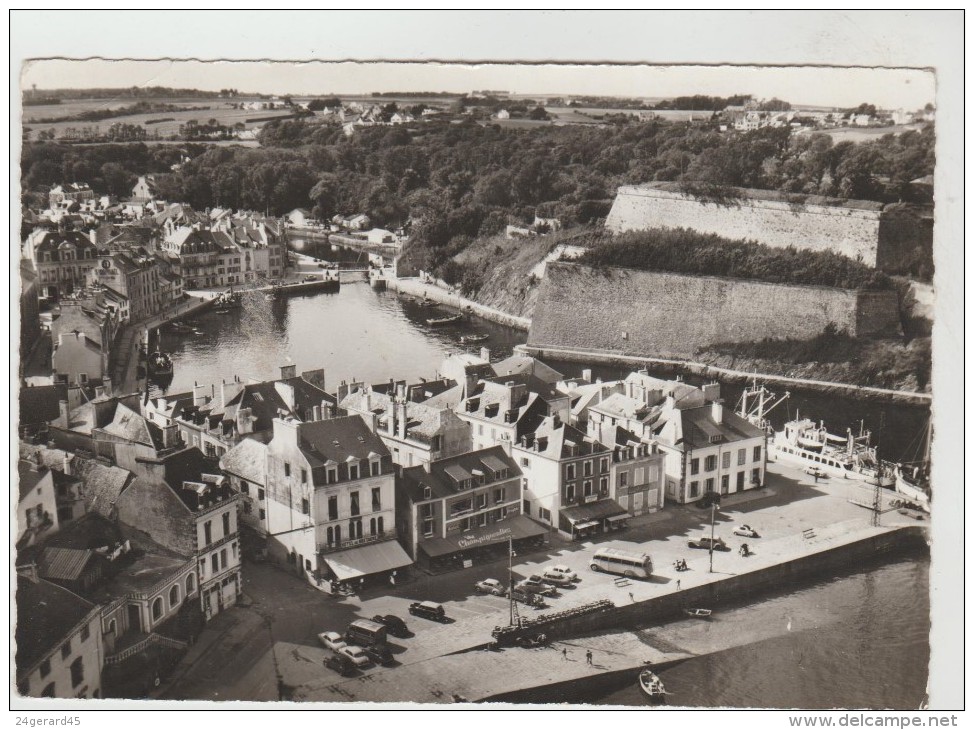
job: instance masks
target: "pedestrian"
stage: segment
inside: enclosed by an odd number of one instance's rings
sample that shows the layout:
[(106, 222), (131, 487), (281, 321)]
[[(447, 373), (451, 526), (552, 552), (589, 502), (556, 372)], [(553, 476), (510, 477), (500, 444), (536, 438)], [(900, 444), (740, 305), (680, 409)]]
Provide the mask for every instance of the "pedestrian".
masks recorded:
[(629, 592), (629, 595), (632, 602), (635, 602), (634, 594), (631, 592)]
[(586, 653), (586, 660), (588, 665), (593, 665), (593, 655), (591, 650), (587, 650)]
[(567, 647), (563, 647), (562, 651), (563, 659), (563, 660), (567, 660), (568, 658), (568, 651)]
[(677, 582), (677, 590), (681, 590), (681, 580), (678, 579)]

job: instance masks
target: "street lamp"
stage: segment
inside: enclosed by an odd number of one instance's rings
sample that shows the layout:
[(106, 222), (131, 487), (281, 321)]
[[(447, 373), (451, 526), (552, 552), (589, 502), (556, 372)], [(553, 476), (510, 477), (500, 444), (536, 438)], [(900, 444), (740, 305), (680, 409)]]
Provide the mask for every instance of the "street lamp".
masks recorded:
[(716, 508), (719, 503), (719, 496), (715, 491), (710, 494), (711, 518), (711, 538), (709, 548), (709, 572), (713, 574), (713, 561), (715, 529), (715, 512)]

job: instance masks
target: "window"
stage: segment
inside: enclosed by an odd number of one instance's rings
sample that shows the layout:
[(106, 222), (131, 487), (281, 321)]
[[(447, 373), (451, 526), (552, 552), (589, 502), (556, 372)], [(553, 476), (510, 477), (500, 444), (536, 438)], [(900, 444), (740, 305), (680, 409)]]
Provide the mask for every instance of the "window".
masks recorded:
[(178, 585), (173, 585), (169, 593), (169, 602), (170, 608), (175, 607), (179, 602), (179, 589)]
[(433, 516), (434, 512), (433, 505), (428, 503), (421, 506), (421, 514), (424, 518), (428, 518)]
[(307, 470), (303, 468), (301, 470), (301, 483), (306, 485), (307, 481)]
[(628, 472), (624, 471), (620, 471), (618, 475), (618, 487), (628, 487)]
[(285, 477), (289, 477), (291, 474), (291, 467), (289, 463), (288, 462), (284, 462), (284, 473)]
[(90, 635), (90, 630), (87, 624), (83, 626), (80, 632), (80, 641), (82, 642), (87, 641)]
[(225, 569), (227, 566), (227, 554), (226, 549), (221, 549), (220, 556), (221, 568)]
[(374, 460), (370, 462), (370, 472), (371, 476), (379, 476), (381, 473), (381, 460)]
[(524, 467), (530, 467), (530, 462), (528, 458), (524, 457), (522, 457), (520, 461), (521, 466)]
[(164, 608), (163, 605), (163, 600), (161, 597), (157, 597), (152, 604), (152, 616), (153, 620), (158, 620), (162, 617)]
[(40, 665), (39, 669), (41, 678), (46, 677), (50, 672), (50, 659), (45, 659)]
[(72, 687), (78, 687), (84, 680), (84, 675), (83, 658), (79, 656), (71, 665), (70, 667)]
[(338, 496), (330, 496), (328, 499), (328, 520), (334, 520), (338, 519)]
[(265, 500), (265, 490), (262, 488), (258, 488), (258, 500), (262, 502), (263, 501)]
[(693, 498), (697, 497), (699, 493), (699, 482), (693, 480), (690, 484), (690, 497)]
[(602, 458), (600, 461), (600, 473), (604, 473), (608, 472), (609, 467), (607, 458)]
[(590, 480), (585, 480), (583, 484), (583, 493), (585, 497), (592, 496), (593, 494), (593, 482)]
[(708, 478), (705, 483), (706, 491), (710, 492), (714, 491), (714, 479), (712, 478)]
[(716, 469), (717, 463), (717, 455), (711, 455), (706, 457), (705, 464), (705, 471), (712, 471)]
[(213, 573), (219, 572), (219, 557), (217, 553), (213, 553), (211, 557), (211, 565)]
[(232, 557), (236, 560), (237, 556), (238, 545), (235, 541), (231, 546), (232, 552)]
[(252, 505), (250, 501), (244, 501), (242, 505), (244, 514), (251, 514), (252, 510)]
[(583, 465), (583, 476), (592, 476), (592, 466), (593, 466), (591, 461), (585, 461)]
[(468, 531), (471, 527), (470, 518), (463, 518), (460, 523), (461, 531)]
[(737, 473), (736, 482), (736, 490), (740, 491), (744, 490), (745, 486), (745, 472), (742, 471)]
[(66, 659), (71, 653), (71, 640), (70, 639), (61, 646), (61, 655), (62, 659)]
[(575, 484), (570, 484), (566, 486), (566, 501), (570, 502), (575, 500)]
[(240, 489), (242, 494), (249, 495), (249, 485), (246, 481), (242, 480), (240, 482)]
[(431, 537), (434, 533), (434, 519), (423, 519), (423, 533), (425, 537)]
[(222, 515), (223, 527), (223, 536), (231, 535), (231, 517), (229, 512), (227, 512)]
[(725, 474), (721, 476), (721, 494), (727, 494), (729, 490), (729, 474)]
[(494, 499), (495, 503), (500, 503), (505, 501), (506, 495), (506, 488), (494, 489)]
[(602, 495), (606, 495), (608, 492), (608, 477), (601, 477), (599, 480), (599, 490)]
[(722, 454), (722, 462), (721, 466), (725, 469), (729, 468), (731, 464), (731, 452), (727, 451)]
[(761, 484), (760, 469), (756, 468), (752, 470), (751, 483), (756, 486)]
[(360, 514), (359, 499), (359, 493), (356, 491), (350, 493), (350, 514), (353, 516), (357, 516)]
[(209, 545), (212, 541), (212, 521), (208, 521), (204, 523), (204, 541), (205, 545)]
[(744, 465), (746, 462), (746, 449), (738, 449), (737, 461), (737, 465)]
[(306, 515), (310, 514), (310, 501), (306, 498), (302, 498), (302, 513)]
[(363, 533), (362, 521), (363, 520), (359, 519), (349, 521), (349, 535), (350, 539), (356, 539), (361, 538)]
[(261, 521), (265, 520), (266, 516), (265, 510), (260, 508), (259, 513), (259, 518)]
[(108, 635), (112, 635), (112, 636), (116, 635), (117, 629), (117, 623), (115, 619), (111, 619), (108, 624), (108, 626), (104, 633)]
[(479, 527), (483, 527), (487, 525), (488, 517), (487, 513), (480, 513), (477, 519), (477, 523)]
[(574, 479), (576, 474), (576, 464), (570, 464), (566, 466), (566, 479)]
[(762, 447), (759, 445), (754, 447), (753, 452), (753, 461), (760, 461), (762, 454)]
[(691, 475), (695, 475), (699, 473), (700, 462), (699, 458), (694, 458), (696, 459), (691, 459), (690, 466), (690, 471)]
[(377, 532), (377, 523), (376, 518), (370, 518), (370, 527), (369, 534), (372, 536), (376, 536)]
[(193, 574), (189, 574), (186, 578), (185, 583), (185, 591), (187, 595), (192, 594), (195, 590), (195, 578)]
[(373, 512), (381, 510), (381, 488), (373, 488), (371, 493), (372, 499), (372, 510)]
[(348, 468), (349, 476), (349, 480), (357, 480), (359, 477), (359, 464), (349, 464)]

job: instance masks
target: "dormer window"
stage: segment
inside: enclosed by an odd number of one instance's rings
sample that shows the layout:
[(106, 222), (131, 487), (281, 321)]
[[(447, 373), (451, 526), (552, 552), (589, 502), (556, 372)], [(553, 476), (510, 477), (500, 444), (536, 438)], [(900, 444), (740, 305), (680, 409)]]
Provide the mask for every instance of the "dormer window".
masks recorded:
[(348, 464), (349, 480), (355, 480), (359, 479), (359, 462), (351, 462)]
[(338, 483), (338, 471), (337, 466), (331, 466), (326, 468), (326, 483), (329, 484)]
[(431, 492), (431, 488), (428, 486), (424, 486), (423, 489), (423, 498), (424, 500), (428, 500), (432, 498)]
[(718, 434), (714, 435), (713, 435), (709, 438), (710, 443), (720, 443), (722, 440), (722, 435)]

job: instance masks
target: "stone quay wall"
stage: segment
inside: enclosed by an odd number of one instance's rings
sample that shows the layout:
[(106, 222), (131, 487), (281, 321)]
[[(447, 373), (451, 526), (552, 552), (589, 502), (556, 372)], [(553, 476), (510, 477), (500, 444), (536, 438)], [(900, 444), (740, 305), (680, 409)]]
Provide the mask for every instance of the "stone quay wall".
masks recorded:
[(700, 350), (717, 344), (778, 339), (812, 339), (832, 323), (854, 337), (893, 337), (902, 335), (895, 292), (865, 292), (816, 286), (798, 286), (722, 278), (614, 268), (599, 269), (571, 263), (555, 262), (548, 265), (528, 338), (528, 346), (607, 351), (618, 355), (692, 357)]

